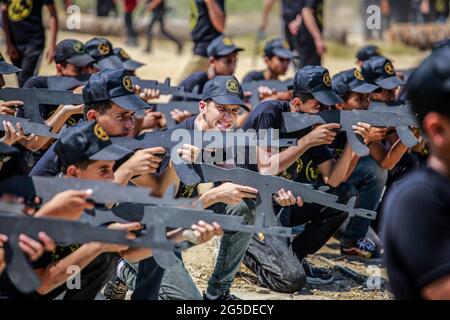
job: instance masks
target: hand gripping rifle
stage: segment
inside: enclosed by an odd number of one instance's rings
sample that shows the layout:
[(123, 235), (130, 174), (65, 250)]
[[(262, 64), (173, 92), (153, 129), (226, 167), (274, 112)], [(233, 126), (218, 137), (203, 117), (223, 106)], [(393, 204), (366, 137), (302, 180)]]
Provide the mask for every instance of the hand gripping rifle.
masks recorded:
[[(28, 119), (13, 116), (9, 115), (0, 115), (0, 122), (6, 121), (9, 122), (16, 128), (16, 127), (19, 122), (23, 129), (23, 130), (26, 135), (33, 134), (40, 136), (55, 138), (55, 139), (59, 137), (59, 134), (52, 132), (52, 128), (44, 124), (33, 122)], [(4, 131), (3, 125), (0, 125), (0, 131)]]
[(418, 143), (416, 138), (409, 128), (418, 126), (416, 116), (412, 114), (381, 111), (377, 111), (373, 110), (354, 110), (350, 111), (328, 110), (315, 114), (299, 113), (289, 112), (283, 113), (284, 125), (285, 132), (295, 132), (319, 124), (337, 123), (341, 125), (341, 130), (346, 132), (348, 141), (357, 155), (361, 157), (369, 155), (369, 150), (362, 140), (362, 138), (354, 133), (352, 127), (359, 122), (367, 123), (376, 127), (395, 127), (402, 142), (409, 147), (413, 147)]

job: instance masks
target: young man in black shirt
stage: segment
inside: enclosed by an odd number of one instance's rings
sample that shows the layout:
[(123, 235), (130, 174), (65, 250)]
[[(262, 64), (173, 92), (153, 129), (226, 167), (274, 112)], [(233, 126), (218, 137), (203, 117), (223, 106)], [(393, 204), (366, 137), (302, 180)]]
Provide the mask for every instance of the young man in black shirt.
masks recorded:
[[(294, 206), (289, 207), (281, 215), (283, 223), (293, 228), (304, 225), (304, 231), (293, 240), (290, 249), (284, 242), (284, 249), (277, 238), (266, 236), (264, 242), (254, 236), (245, 259), (246, 265), (252, 269), (265, 284), (278, 291), (291, 292), (298, 290), (305, 281), (298, 281), (297, 277), (305, 277), (310, 284), (325, 284), (333, 281), (333, 277), (325, 271), (311, 267), (304, 259), (308, 254), (315, 253), (326, 243), (347, 217), (346, 213), (312, 204), (306, 204), (302, 207)], [(335, 140), (340, 125), (335, 123), (323, 125), (291, 134), (281, 134), (280, 138), (291, 137), (300, 137), (297, 145), (280, 151), (262, 148), (258, 148), (258, 165), (249, 168), (264, 174), (279, 175), (286, 179), (304, 183), (317, 184), (324, 183), (332, 187), (331, 192), (337, 194), (344, 203), (353, 194), (343, 182), (351, 172), (351, 161), (354, 153), (348, 143), (337, 161), (326, 146)], [(243, 128), (256, 130), (272, 128), (279, 129), (283, 127), (282, 112), (302, 112), (315, 114), (326, 108), (343, 101), (332, 90), (332, 83), (328, 70), (319, 66), (308, 66), (299, 70), (294, 77), (293, 96), (290, 101), (264, 101), (250, 116)], [(279, 259), (276, 268), (263, 267), (275, 263), (271, 257), (281, 254), (289, 260), (292, 254), (291, 249), (297, 258), (297, 264), (287, 266), (283, 264), (283, 259)], [(272, 251), (274, 247), (278, 248), (277, 252)]]
[(298, 32), (300, 47), (299, 53), (300, 63), (300, 67), (308, 65), (321, 65), (323, 56), (326, 52), (326, 48), (322, 32), (323, 30), (323, 22), (324, 14), (323, 10), (324, 2), (323, 0), (303, 0), (302, 7), (302, 23)]
[[(352, 161), (353, 171), (346, 180), (347, 183), (355, 187), (359, 193), (359, 207), (369, 210), (375, 211), (377, 207), (385, 186), (387, 178), (387, 171), (381, 168), (375, 160), (370, 156), (360, 158), (355, 154)], [(373, 92), (380, 89), (378, 86), (368, 83), (358, 69), (352, 69), (342, 72), (333, 77), (332, 81), (333, 85), (333, 90), (345, 101), (336, 105), (336, 109), (341, 110), (364, 110), (368, 109), (370, 101), (368, 96)], [(375, 242), (365, 235), (368, 233), (371, 220), (360, 217), (352, 217), (346, 226), (341, 239), (341, 252), (346, 255), (355, 256), (368, 259), (378, 257), (381, 249), (377, 247)], [(384, 136), (386, 129), (382, 128), (372, 128), (369, 124), (359, 123), (355, 127), (359, 135), (363, 138), (364, 142), (370, 149), (375, 141), (380, 141)], [(345, 132), (340, 132), (330, 147), (336, 157), (339, 156), (347, 142), (347, 138)]]
[(2, 8), (3, 28), (5, 32), (7, 48), (8, 53), (14, 65), (22, 69), (18, 78), (20, 87), (22, 87), (28, 78), (36, 74), (38, 70), (40, 61), (45, 45), (45, 31), (42, 19), (42, 7), (47, 6), (50, 16), (49, 22), (50, 30), (50, 36), (49, 47), (46, 53), (46, 59), (49, 63), (53, 61), (55, 50), (58, 27), (58, 22), (56, 10), (53, 0), (31, 0), (27, 1), (3, 0)]
[(450, 78), (450, 70), (447, 62), (450, 58), (450, 50), (443, 49), (437, 51), (427, 58), (413, 74), (408, 84), (409, 92), (408, 97), (413, 109), (417, 114), (423, 130), (427, 137), (431, 150), (428, 167), (414, 173), (393, 187), (384, 205), (384, 238), (386, 264), (391, 288), (396, 298), (408, 300), (429, 299), (444, 300), (450, 298), (449, 283), (449, 257), (448, 253), (449, 219), (448, 214), (450, 210), (450, 152), (450, 114), (448, 104), (450, 93), (448, 85)]
[(225, 23), (226, 19), (225, 8), (225, 0), (189, 0), (190, 8), (190, 19), (191, 37), (194, 44), (193, 57), (188, 63), (181, 75), (180, 78), (185, 78), (195, 72), (205, 70), (208, 68), (208, 56), (207, 49), (210, 43), (219, 36), (223, 34), (225, 30)]

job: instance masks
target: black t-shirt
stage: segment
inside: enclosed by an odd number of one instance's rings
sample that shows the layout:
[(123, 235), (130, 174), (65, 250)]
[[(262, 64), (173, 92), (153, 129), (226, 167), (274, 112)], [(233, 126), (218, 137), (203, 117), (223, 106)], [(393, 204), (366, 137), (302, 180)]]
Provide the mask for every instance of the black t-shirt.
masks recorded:
[[(207, 73), (208, 72), (200, 71), (192, 74), (182, 81), (180, 82), (179, 86), (181, 86), (185, 88), (187, 92), (192, 92), (193, 90), (196, 86), (198, 87), (198, 91), (200, 94), (204, 92), (203, 91), (205, 84), (209, 81)], [(172, 101), (191, 101), (189, 100), (195, 101), (191, 99), (186, 99), (179, 97), (174, 97), (173, 96)]]
[[(314, 184), (320, 182), (320, 177), (318, 166), (327, 161), (333, 158), (331, 153), (326, 146), (317, 146), (309, 149), (300, 157), (286, 170), (279, 175), (288, 180)], [(259, 107), (252, 112), (243, 127), (243, 130), (253, 129), (257, 131), (263, 129), (283, 129), (283, 123), (282, 112), (290, 112), (289, 102), (285, 101), (263, 101)], [(301, 138), (310, 132), (310, 128), (299, 132), (287, 133), (280, 132), (280, 138)], [(258, 171), (256, 164), (247, 164), (249, 170)]]
[(412, 174), (393, 187), (385, 202), (383, 218), (384, 233), (385, 257), (391, 288), (397, 299), (421, 299), (421, 290), (433, 282), (450, 274), (450, 180), (431, 169), (425, 168)]
[(16, 45), (32, 43), (41, 44), (43, 47), (45, 43), (45, 32), (42, 20), (42, 9), (44, 5), (50, 5), (54, 4), (54, 0), (28, 0), (24, 1), (10, 0), (2, 0), (3, 3), (8, 4), (7, 12), (8, 16), (12, 39)]
[(264, 71), (251, 71), (253, 72), (249, 72), (244, 78), (242, 82), (243, 83), (247, 83), (255, 81), (260, 81), (265, 80), (264, 75)]
[[(303, 0), (302, 8), (309, 8), (314, 10), (314, 16), (320, 31), (322, 31), (323, 27), (323, 0)], [(311, 34), (303, 22), (299, 31), (299, 38), (301, 42), (305, 45), (310, 45), (314, 46), (314, 40)]]
[(287, 21), (291, 21), (295, 19), (297, 15), (301, 12), (302, 4), (302, 0), (282, 0), (282, 12), (283, 20)]
[[(205, 57), (207, 57), (207, 48), (211, 41), (223, 34), (215, 29), (209, 17), (207, 6), (203, 0), (190, 0), (191, 10), (191, 36), (194, 43), (194, 54)], [(225, 14), (225, 0), (216, 0), (217, 3)]]
[(347, 143), (347, 137), (345, 132), (342, 131), (338, 133), (335, 139), (332, 144), (328, 146), (335, 159), (336, 158), (338, 158), (342, 153)]

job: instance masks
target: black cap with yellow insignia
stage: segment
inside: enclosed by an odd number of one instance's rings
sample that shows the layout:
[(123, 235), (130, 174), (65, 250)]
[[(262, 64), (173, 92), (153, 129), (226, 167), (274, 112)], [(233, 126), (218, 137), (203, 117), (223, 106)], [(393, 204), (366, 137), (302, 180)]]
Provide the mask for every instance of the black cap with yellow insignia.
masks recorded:
[(66, 62), (74, 65), (77, 67), (84, 67), (96, 61), (88, 54), (87, 55), (86, 49), (83, 43), (77, 40), (71, 39), (65, 39), (58, 43), (55, 49), (55, 62), (57, 63)]
[(0, 74), (11, 74), (21, 72), (22, 70), (9, 63), (6, 62), (1, 53), (0, 54)]
[(378, 57), (373, 57), (365, 62), (362, 68), (362, 73), (367, 82), (378, 85), (380, 87), (387, 90), (391, 90), (404, 85), (405, 83), (404, 81), (397, 77), (395, 69), (391, 61), (384, 57), (380, 56)]
[(55, 152), (62, 163), (66, 166), (92, 160), (116, 161), (121, 159), (131, 153), (132, 151), (112, 143), (109, 137), (101, 126), (93, 120), (73, 127), (65, 131), (55, 145)]
[(116, 56), (123, 62), (123, 66), (126, 70), (133, 71), (145, 65), (145, 63), (140, 62), (133, 59), (130, 56), (123, 48), (121, 48), (115, 47), (113, 51)]
[(104, 38), (94, 38), (85, 43), (85, 47), (87, 52), (95, 61), (94, 66), (101, 70), (123, 68), (123, 62), (114, 54), (113, 47), (110, 41)]
[(298, 70), (294, 77), (293, 89), (294, 93), (310, 94), (322, 104), (327, 106), (331, 106), (343, 102), (341, 98), (333, 92), (332, 87), (332, 83), (330, 75), (328, 70), (320, 66), (307, 66)]
[(223, 105), (239, 105), (247, 111), (250, 111), (243, 100), (244, 94), (241, 86), (239, 82), (235, 76), (217, 76), (206, 83), (203, 92), (202, 100), (212, 100), (217, 103)]
[(376, 85), (367, 83), (360, 70), (354, 68), (339, 73), (332, 78), (332, 86), (334, 91), (341, 97), (350, 92), (360, 93), (365, 94), (374, 92), (380, 88)]
[(276, 38), (267, 42), (264, 49), (264, 55), (267, 57), (271, 57), (275, 56), (280, 57), (286, 59), (292, 59), (295, 57), (294, 53), (290, 50), (289, 45), (286, 40), (284, 40), (280, 38)]
[(145, 116), (144, 110), (151, 108), (145, 101), (141, 99), (135, 94), (132, 83), (127, 70), (120, 68), (121, 69), (107, 70), (99, 72), (91, 76), (83, 89), (83, 100), (85, 104), (90, 104), (103, 101), (111, 101), (120, 107), (135, 112), (136, 117), (141, 117)]
[(373, 57), (382, 56), (381, 51), (378, 46), (373, 45), (369, 45), (360, 49), (357, 54), (357, 59), (364, 62), (368, 60)]
[(207, 49), (207, 53), (209, 57), (221, 57), (229, 55), (236, 52), (243, 51), (245, 50), (243, 49), (235, 46), (235, 45), (231, 38), (221, 35), (213, 40), (209, 45)]

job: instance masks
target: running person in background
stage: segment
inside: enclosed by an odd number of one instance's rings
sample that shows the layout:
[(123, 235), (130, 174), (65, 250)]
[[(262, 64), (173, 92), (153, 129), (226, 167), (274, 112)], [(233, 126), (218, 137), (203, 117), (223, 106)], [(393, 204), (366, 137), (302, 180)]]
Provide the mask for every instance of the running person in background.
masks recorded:
[(182, 53), (183, 46), (182, 42), (173, 35), (166, 30), (165, 25), (164, 19), (166, 14), (171, 9), (166, 7), (165, 0), (147, 0), (146, 9), (148, 12), (152, 12), (152, 19), (149, 26), (147, 30), (147, 43), (146, 47), (144, 51), (150, 53), (152, 49), (153, 27), (159, 22), (160, 30), (161, 34), (171, 41), (175, 43), (177, 47), (177, 53), (180, 54)]
[(27, 79), (37, 74), (45, 45), (45, 31), (42, 19), (42, 8), (46, 6), (50, 16), (48, 22), (50, 29), (50, 36), (48, 49), (45, 56), (46, 59), (50, 64), (54, 59), (58, 27), (58, 21), (56, 9), (53, 0), (31, 0), (27, 1), (7, 0), (2, 0), (2, 14), (3, 28), (5, 33), (7, 52), (15, 66), (22, 69), (18, 76), (19, 87), (22, 87)]

